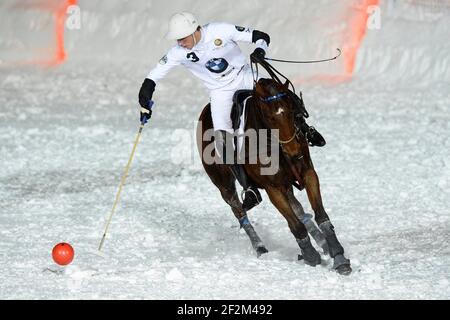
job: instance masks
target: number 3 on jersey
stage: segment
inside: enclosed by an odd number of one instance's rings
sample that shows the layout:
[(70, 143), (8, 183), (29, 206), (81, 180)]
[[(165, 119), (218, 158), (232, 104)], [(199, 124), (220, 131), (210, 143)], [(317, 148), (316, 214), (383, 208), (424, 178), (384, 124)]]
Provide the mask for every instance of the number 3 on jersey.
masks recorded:
[(190, 61), (194, 62), (194, 63), (199, 61), (199, 59), (195, 53), (193, 52), (191, 52), (187, 54), (187, 59), (191, 60)]

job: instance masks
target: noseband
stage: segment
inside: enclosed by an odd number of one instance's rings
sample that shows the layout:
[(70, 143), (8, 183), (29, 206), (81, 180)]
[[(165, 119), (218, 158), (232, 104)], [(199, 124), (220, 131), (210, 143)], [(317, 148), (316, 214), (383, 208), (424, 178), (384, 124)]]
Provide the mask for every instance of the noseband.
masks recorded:
[(278, 100), (287, 95), (287, 93), (282, 92), (275, 95), (267, 97), (260, 97), (261, 100), (266, 103), (270, 103), (270, 102)]

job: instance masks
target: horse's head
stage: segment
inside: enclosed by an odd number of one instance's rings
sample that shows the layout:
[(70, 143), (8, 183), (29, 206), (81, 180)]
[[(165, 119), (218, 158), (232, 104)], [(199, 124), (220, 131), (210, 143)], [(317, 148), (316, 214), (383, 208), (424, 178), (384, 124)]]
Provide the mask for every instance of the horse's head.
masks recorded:
[(255, 89), (255, 98), (262, 114), (263, 120), (269, 129), (279, 129), (279, 141), (284, 152), (291, 157), (299, 155), (300, 151), (300, 145), (296, 138), (297, 132), (297, 128), (295, 124), (295, 112), (294, 102), (288, 88), (289, 86), (288, 81), (284, 85), (271, 79), (260, 79), (257, 83)]

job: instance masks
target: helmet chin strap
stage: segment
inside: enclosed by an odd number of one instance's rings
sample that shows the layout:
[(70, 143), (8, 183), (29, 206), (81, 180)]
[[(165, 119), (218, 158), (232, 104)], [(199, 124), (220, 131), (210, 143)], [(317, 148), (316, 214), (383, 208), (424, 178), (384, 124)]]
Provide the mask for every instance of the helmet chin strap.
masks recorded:
[(195, 32), (192, 34), (194, 42), (194, 48), (196, 46), (197, 42), (195, 35)]

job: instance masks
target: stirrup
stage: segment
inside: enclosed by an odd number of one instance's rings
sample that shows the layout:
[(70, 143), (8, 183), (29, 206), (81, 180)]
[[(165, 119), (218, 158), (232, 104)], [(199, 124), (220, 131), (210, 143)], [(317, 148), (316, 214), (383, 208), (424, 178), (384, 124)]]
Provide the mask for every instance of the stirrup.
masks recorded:
[[(254, 207), (261, 203), (262, 201), (261, 195), (260, 195), (258, 190), (253, 190), (252, 187), (250, 187), (246, 190), (242, 190), (241, 195), (242, 202), (243, 208), (245, 211), (249, 211), (250, 210)], [(244, 196), (246, 192), (250, 192), (253, 194), (254, 198), (251, 198), (253, 199), (248, 201), (252, 201), (251, 203), (247, 203), (247, 205), (248, 207), (245, 206), (245, 201)], [(254, 201), (255, 199), (256, 201), (256, 202)]]
[(241, 193), (241, 199), (242, 203), (244, 201), (244, 197), (245, 193), (250, 192), (252, 192), (257, 200), (259, 205), (260, 202), (262, 202), (258, 200), (258, 197), (255, 191), (250, 187), (246, 190), (242, 190)]

